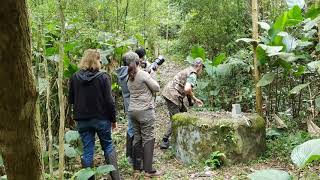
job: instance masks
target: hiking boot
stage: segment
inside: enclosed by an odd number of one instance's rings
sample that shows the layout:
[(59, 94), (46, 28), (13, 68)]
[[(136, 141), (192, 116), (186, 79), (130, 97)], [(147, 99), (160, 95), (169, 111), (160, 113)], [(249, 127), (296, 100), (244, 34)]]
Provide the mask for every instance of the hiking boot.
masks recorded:
[(153, 165), (153, 159), (154, 149), (155, 139), (153, 139), (147, 142), (146, 143), (143, 148), (144, 152), (144, 156), (143, 163), (145, 174), (146, 177), (157, 177), (162, 175), (162, 173), (161, 172), (154, 169), (153, 168), (152, 163)]
[(105, 157), (106, 159), (107, 164), (113, 165), (115, 169), (115, 170), (110, 172), (110, 177), (111, 175), (112, 180), (120, 180), (120, 176), (117, 163), (117, 157), (116, 152), (117, 151), (113, 150), (112, 153), (109, 154)]
[(133, 145), (133, 153), (132, 158), (133, 170), (137, 170), (141, 171), (142, 170), (143, 152), (142, 143), (141, 141)]
[(167, 138), (163, 138), (163, 140), (160, 145), (160, 149), (168, 149), (170, 145), (169, 140)]
[(127, 132), (126, 145), (126, 157), (127, 157), (130, 164), (132, 164), (133, 148), (133, 141), (134, 137), (132, 136), (131, 138), (130, 136)]

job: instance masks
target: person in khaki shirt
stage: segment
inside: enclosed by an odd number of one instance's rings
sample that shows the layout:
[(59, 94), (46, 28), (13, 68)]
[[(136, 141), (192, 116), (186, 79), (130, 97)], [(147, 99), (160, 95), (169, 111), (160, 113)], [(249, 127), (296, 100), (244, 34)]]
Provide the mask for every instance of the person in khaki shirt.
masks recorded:
[(154, 72), (149, 73), (140, 69), (139, 64), (139, 58), (137, 54), (133, 52), (128, 52), (133, 55), (129, 57), (135, 57), (133, 61), (129, 64), (128, 69), (128, 88), (130, 92), (130, 100), (129, 104), (128, 113), (129, 117), (132, 121), (134, 131), (133, 148), (133, 156), (132, 154), (133, 162), (134, 176), (140, 174), (140, 172), (144, 171), (144, 175), (148, 177), (153, 177), (160, 176), (162, 173), (154, 169), (152, 165), (153, 163), (153, 159), (155, 139), (154, 134), (155, 110), (155, 98), (154, 94), (160, 91), (160, 87), (158, 83), (155, 79)]
[(170, 117), (170, 121), (169, 122), (167, 131), (164, 136), (161, 144), (160, 145), (160, 149), (168, 149), (170, 145), (169, 140), (172, 133), (172, 116), (180, 112), (186, 112), (187, 108), (184, 106), (183, 101), (184, 97), (188, 95), (198, 106), (202, 106), (203, 102), (194, 95), (193, 90), (196, 84), (197, 75), (201, 74), (204, 67), (203, 63), (201, 58), (196, 58), (194, 63), (189, 67), (181, 71), (176, 75), (174, 77), (165, 87), (162, 94), (166, 102)]

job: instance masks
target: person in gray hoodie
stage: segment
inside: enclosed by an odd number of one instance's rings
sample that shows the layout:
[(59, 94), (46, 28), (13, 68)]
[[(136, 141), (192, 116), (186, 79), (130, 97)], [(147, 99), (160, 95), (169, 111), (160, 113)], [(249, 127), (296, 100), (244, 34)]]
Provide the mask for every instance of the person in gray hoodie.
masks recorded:
[[(130, 92), (129, 92), (127, 84), (128, 80), (128, 66), (132, 60), (133, 62), (135, 57), (131, 55), (133, 54), (127, 53), (123, 56), (122, 61), (123, 59), (123, 66), (119, 67), (116, 71), (119, 85), (120, 85), (124, 102), (124, 108), (126, 115), (128, 111), (128, 109), (130, 98)], [(127, 156), (129, 158), (129, 162), (132, 162), (132, 155), (133, 153), (132, 149), (133, 145), (134, 133), (132, 122), (132, 120), (127, 116), (128, 120), (127, 136), (126, 141), (126, 158)]]

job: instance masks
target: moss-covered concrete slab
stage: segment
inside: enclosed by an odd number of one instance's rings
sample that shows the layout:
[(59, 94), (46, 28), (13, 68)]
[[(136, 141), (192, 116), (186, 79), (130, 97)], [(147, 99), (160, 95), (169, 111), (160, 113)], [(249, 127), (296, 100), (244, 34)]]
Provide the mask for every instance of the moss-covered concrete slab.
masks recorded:
[(189, 164), (193, 162), (197, 162), (208, 159), (211, 153), (215, 151), (223, 152), (226, 156), (226, 163), (244, 162), (255, 159), (265, 151), (265, 122), (263, 118), (255, 114), (245, 114), (239, 118), (232, 118), (230, 113), (198, 112), (184, 113), (176, 114), (173, 118), (173, 126), (172, 143), (176, 157), (184, 162)]

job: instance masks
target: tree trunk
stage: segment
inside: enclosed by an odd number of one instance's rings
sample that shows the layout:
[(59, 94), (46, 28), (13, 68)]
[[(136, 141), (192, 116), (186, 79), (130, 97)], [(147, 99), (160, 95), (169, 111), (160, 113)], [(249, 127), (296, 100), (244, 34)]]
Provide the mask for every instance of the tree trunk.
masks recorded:
[(59, 50), (59, 60), (58, 81), (58, 91), (60, 111), (60, 116), (59, 137), (59, 179), (62, 180), (64, 179), (64, 142), (65, 112), (65, 99), (63, 89), (63, 82), (64, 62), (64, 52), (65, 24), (63, 9), (62, 4), (62, 0), (57, 0), (58, 11), (60, 19), (61, 33), (60, 37)]
[[(256, 42), (253, 46), (253, 50), (254, 54), (253, 53), (254, 67), (254, 75), (256, 94), (256, 110), (258, 114), (262, 115), (262, 93), (261, 88), (257, 86), (258, 81), (259, 83), (260, 77), (260, 73), (258, 65), (257, 53), (256, 52), (257, 44)], [(259, 36), (258, 27), (258, 0), (252, 0), (252, 35), (254, 40), (258, 40)]]
[(7, 0), (2, 0), (0, 3), (0, 60), (1, 64), (0, 69), (0, 118), (0, 152), (4, 158), (6, 171), (8, 179), (17, 180), (23, 180), (28, 179), (37, 180), (41, 179), (41, 154), (40, 141), (41, 137), (40, 132), (40, 122), (36, 120), (35, 116), (36, 112), (36, 104), (37, 96), (36, 89), (31, 69), (31, 45), (27, 6), (24, 0), (17, 1)]

